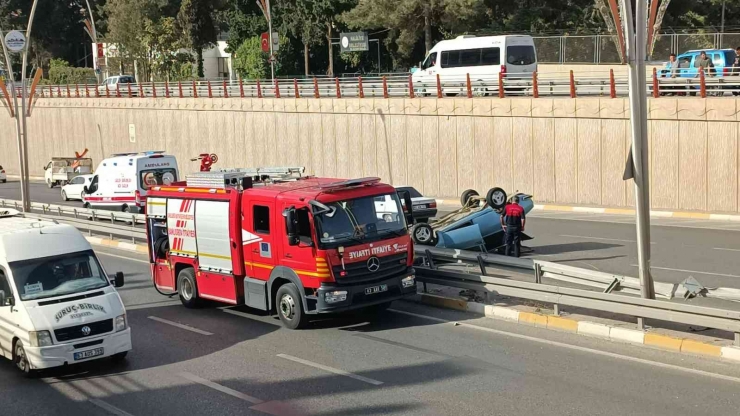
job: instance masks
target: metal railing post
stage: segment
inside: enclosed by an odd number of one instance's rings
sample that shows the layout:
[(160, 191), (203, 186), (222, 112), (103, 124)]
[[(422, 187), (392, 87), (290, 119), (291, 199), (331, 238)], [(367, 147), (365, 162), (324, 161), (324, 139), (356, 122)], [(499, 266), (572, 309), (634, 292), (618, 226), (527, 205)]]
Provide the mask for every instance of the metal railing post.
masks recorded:
[(498, 75), (498, 87), (499, 91), (498, 92), (499, 98), (505, 98), (504, 82), (503, 73), (499, 72)]
[(573, 70), (570, 70), (570, 98), (576, 98), (576, 87)]
[(612, 98), (617, 98), (615, 81), (614, 71), (613, 69), (610, 69), (610, 97)]
[(338, 77), (335, 77), (336, 93), (336, 98), (340, 99), (342, 98), (341, 89), (340, 83)]
[(706, 98), (707, 95), (706, 90), (706, 79), (705, 74), (703, 68), (699, 68), (700, 82), (700, 94), (701, 98)]
[(652, 74), (653, 90), (653, 98), (660, 98), (659, 81), (657, 75), (657, 69), (653, 68)]
[(169, 84), (167, 80), (165, 80), (165, 98), (170, 98), (170, 93)]
[(320, 94), (318, 84), (317, 78), (316, 80), (315, 76), (313, 80), (314, 88), (314, 98), (320, 98)]
[(275, 78), (274, 81), (275, 94), (275, 98), (281, 98), (281, 97), (278, 78)]
[(466, 78), (467, 94), (467, 98), (473, 98), (473, 94), (472, 89), (470, 77), (469, 73), (466, 73)]
[(258, 78), (257, 83), (257, 97), (259, 98), (263, 98), (262, 90), (260, 81)]
[(157, 98), (156, 85), (154, 83), (150, 83), (150, 84), (152, 87), (152, 97), (156, 99)]
[(360, 98), (364, 98), (364, 96), (363, 81), (361, 75), (358, 79), (359, 97)]
[(240, 77), (239, 82), (240, 97), (243, 98), (245, 97), (244, 92), (243, 81)]
[(194, 79), (192, 82), (192, 86), (193, 90), (192, 91), (192, 95), (194, 98), (198, 98), (198, 92), (197, 83)]
[(229, 96), (227, 82), (225, 79), (223, 82), (223, 97), (225, 98), (229, 98)]
[(212, 91), (211, 82), (209, 81), (211, 80), (207, 81), (207, 86), (208, 98), (213, 98)]
[(415, 98), (413, 80), (412, 75), (409, 75), (408, 81), (409, 85), (409, 97), (411, 98)]
[(383, 94), (383, 98), (387, 98), (386, 99), (389, 97), (387, 81), (386, 75), (382, 77)]
[(301, 98), (300, 95), (299, 87), (296, 78), (293, 79), (294, 89), (294, 95), (296, 99), (300, 99)]
[(131, 83), (127, 84), (127, 92), (128, 98), (132, 98), (132, 93), (131, 84), (129, 84)]
[(443, 98), (443, 91), (442, 89), (440, 75), (438, 74), (436, 74), (436, 80), (437, 98), (439, 99)]
[(179, 98), (183, 98), (183, 90), (181, 81), (178, 81)]
[(536, 70), (533, 73), (533, 87), (532, 85), (533, 91), (533, 97), (535, 98), (539, 98), (539, 97), (538, 74)]

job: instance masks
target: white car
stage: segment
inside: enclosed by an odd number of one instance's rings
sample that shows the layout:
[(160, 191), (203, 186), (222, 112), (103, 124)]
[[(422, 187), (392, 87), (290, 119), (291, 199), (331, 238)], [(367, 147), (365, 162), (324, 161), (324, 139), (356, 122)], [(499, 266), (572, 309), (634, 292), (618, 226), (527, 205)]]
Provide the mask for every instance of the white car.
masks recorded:
[(131, 96), (138, 96), (138, 88), (134, 77), (130, 75), (119, 75), (117, 76), (112, 76), (104, 80), (102, 84), (98, 88), (99, 95), (105, 97), (106, 95), (115, 96), (117, 89), (121, 96), (128, 96), (128, 90), (131, 89)]
[(0, 164), (0, 183), (5, 183), (7, 182), (7, 178), (6, 173), (3, 167)]
[(61, 188), (61, 196), (64, 201), (75, 200), (83, 200), (84, 188), (90, 185), (94, 176), (95, 175), (80, 175), (72, 179), (69, 183), (68, 183)]

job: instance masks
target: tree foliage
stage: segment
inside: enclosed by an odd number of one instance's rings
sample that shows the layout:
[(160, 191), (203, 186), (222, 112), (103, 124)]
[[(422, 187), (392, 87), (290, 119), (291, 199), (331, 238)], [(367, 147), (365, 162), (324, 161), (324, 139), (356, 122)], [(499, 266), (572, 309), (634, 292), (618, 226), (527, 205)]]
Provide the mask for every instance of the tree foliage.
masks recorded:
[(178, 16), (179, 21), (185, 37), (187, 46), (194, 51), (197, 57), (197, 72), (199, 77), (204, 77), (203, 58), (203, 50), (211, 47), (216, 44), (218, 33), (215, 17), (214, 1), (210, 0), (183, 0)]
[[(261, 38), (256, 36), (247, 39), (235, 52), (233, 60), (233, 68), (240, 78), (253, 79), (264, 79), (269, 78), (271, 72), (270, 65), (268, 60), (269, 54), (262, 51), (261, 46)], [(280, 74), (286, 65), (290, 68), (293, 66), (292, 59), (293, 52), (288, 37), (280, 37), (279, 42), (279, 51), (275, 53), (276, 61), (275, 69), (277, 74)]]

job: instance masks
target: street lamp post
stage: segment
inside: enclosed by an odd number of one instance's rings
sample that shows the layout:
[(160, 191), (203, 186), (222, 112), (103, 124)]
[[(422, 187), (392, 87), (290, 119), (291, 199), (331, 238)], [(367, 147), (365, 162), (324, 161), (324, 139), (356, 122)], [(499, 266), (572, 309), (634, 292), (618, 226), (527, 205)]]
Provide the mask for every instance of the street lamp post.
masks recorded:
[[(639, 276), (641, 284), (641, 294), (643, 298), (655, 299), (654, 287), (650, 270), (650, 213), (648, 161), (647, 126), (647, 86), (645, 64), (647, 40), (647, 0), (640, 0), (636, 1), (636, 13), (633, 21), (631, 0), (621, 0), (627, 54), (629, 66), (629, 93), (631, 117), (632, 145), (631, 160), (635, 185), (635, 196)], [(643, 319), (638, 317), (638, 325), (643, 328)]]
[[(8, 48), (5, 41), (2, 42), (3, 52), (5, 56), (7, 68), (10, 78), (11, 89), (13, 97), (13, 105), (15, 109), (14, 116), (16, 120), (17, 140), (19, 152), (19, 169), (21, 184), (21, 191), (22, 207), (24, 212), (30, 212), (29, 179), (27, 133), (27, 111), (26, 107), (27, 103), (26, 72), (28, 59), (29, 43), (32, 31), (32, 25), (38, 2), (38, 0), (34, 0), (31, 9), (25, 37), (25, 47), (21, 52), (23, 55), (22, 62), (21, 81), (21, 103), (19, 107), (12, 65)], [(5, 36), (0, 28), (0, 35)]]

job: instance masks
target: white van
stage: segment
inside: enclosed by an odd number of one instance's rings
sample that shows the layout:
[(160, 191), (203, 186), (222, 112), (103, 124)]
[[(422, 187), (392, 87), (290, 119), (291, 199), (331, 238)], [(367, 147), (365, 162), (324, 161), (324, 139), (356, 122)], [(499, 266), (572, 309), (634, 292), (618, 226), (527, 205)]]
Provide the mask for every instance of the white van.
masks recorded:
[(100, 163), (90, 184), (85, 191), (83, 201), (85, 208), (103, 209), (135, 213), (143, 213), (146, 206), (145, 198), (148, 190), (151, 186), (168, 185), (178, 180), (179, 174), (176, 158), (161, 151), (151, 151), (140, 153), (128, 153), (116, 154)]
[(107, 275), (88, 242), (79, 231), (71, 226), (20, 217), (18, 211), (0, 208), (0, 356), (13, 360), (19, 370), (29, 375), (36, 370), (73, 364), (108, 357), (121, 361), (132, 348), (130, 328), (127, 323), (125, 308), (115, 288), (123, 286), (125, 277), (120, 272), (112, 279)]
[[(531, 36), (523, 35), (511, 35), (478, 37), (470, 35), (464, 35), (451, 40), (441, 41), (433, 47), (418, 71), (414, 72), (412, 76), (415, 92), (424, 95), (436, 95), (437, 73), (445, 88), (445, 93), (463, 93), (468, 74), (472, 84), (483, 83), (493, 85), (493, 90), (497, 90), (498, 74), (502, 72), (509, 78), (519, 75), (527, 76), (537, 70), (537, 56), (534, 42)], [(459, 88), (448, 88), (450, 83), (459, 84)]]

